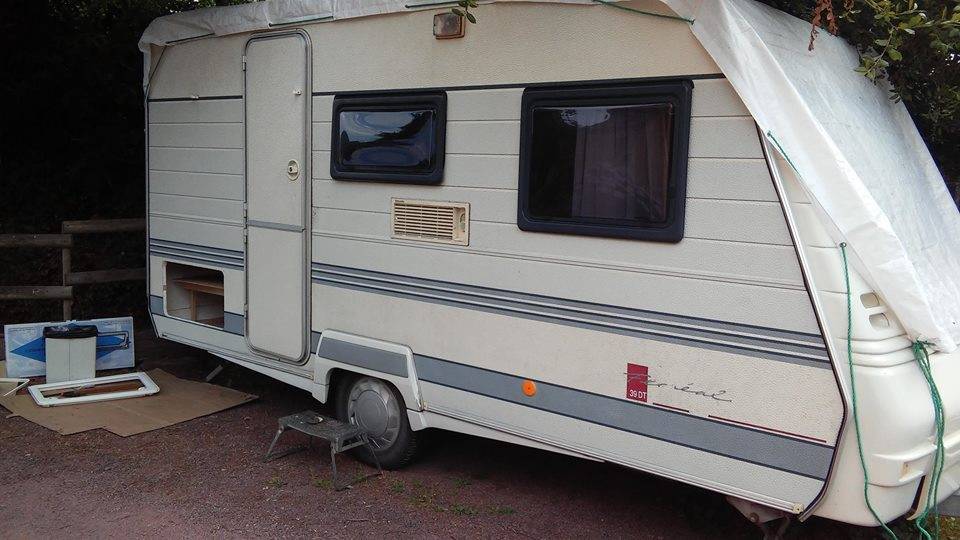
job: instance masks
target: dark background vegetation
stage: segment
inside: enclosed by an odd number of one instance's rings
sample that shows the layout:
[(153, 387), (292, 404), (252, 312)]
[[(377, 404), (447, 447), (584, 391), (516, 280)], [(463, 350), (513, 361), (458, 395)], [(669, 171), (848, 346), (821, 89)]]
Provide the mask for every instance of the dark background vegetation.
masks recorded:
[[(141, 33), (153, 18), (171, 12), (242, 0), (4, 0), (0, 28), (0, 176), (0, 233), (32, 233), (59, 232), (62, 220), (140, 217), (144, 215), (144, 165), (142, 91), (142, 59), (136, 45)], [(933, 50), (932, 38), (958, 43), (948, 24), (901, 33), (898, 53), (905, 59), (891, 64), (887, 72), (917, 121), (954, 193), (960, 169), (960, 119), (960, 70), (956, 51)], [(76, 271), (144, 266), (144, 236), (135, 234), (78, 237), (73, 266)], [(142, 282), (77, 287), (76, 318), (134, 314), (144, 323), (146, 291)], [(0, 250), (0, 285), (54, 285), (60, 282), (60, 252), (36, 249)], [(868, 55), (901, 19), (878, 19), (876, 13), (867, 9), (840, 17), (840, 33)], [(0, 324), (59, 319), (61, 305), (53, 301), (0, 303)], [(809, 20), (826, 0), (763, 0)], [(954, 10), (957, 0), (930, 0), (923, 6), (933, 11)], [(483, 8), (473, 9), (483, 24)]]
[[(0, 121), (0, 233), (57, 233), (63, 220), (144, 217), (145, 205), (142, 57), (136, 46), (142, 32), (153, 19), (167, 13), (215, 4), (211, 1), (175, 0), (4, 0), (0, 26)], [(76, 236), (72, 267), (75, 271), (141, 267), (145, 264), (145, 241), (142, 233)], [(75, 286), (74, 318), (134, 315), (140, 323), (146, 323), (146, 290), (143, 282)], [(59, 285), (61, 278), (60, 251), (45, 249), (0, 249), (0, 285)], [(0, 302), (0, 324), (61, 319), (61, 309), (59, 301), (6, 302)]]

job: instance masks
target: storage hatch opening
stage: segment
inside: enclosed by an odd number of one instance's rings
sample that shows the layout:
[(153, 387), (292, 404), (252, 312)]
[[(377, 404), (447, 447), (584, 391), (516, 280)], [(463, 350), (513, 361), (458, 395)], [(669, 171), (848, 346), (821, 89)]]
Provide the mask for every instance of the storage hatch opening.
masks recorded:
[(224, 279), (222, 271), (169, 262), (165, 266), (165, 307), (167, 315), (171, 317), (190, 321), (218, 328), (224, 328)]

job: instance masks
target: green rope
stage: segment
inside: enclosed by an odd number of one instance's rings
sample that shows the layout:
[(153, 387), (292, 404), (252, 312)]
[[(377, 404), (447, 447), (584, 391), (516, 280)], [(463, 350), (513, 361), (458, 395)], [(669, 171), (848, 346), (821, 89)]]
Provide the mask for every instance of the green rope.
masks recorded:
[[(930, 360), (927, 348), (928, 343), (918, 339), (913, 345), (914, 355), (928, 386), (934, 411), (936, 432), (935, 437), (934, 469), (930, 478), (931, 486), (928, 490), (927, 498), (924, 510), (916, 519), (916, 527), (925, 539), (939, 538), (940, 530), (938, 504), (939, 485), (944, 463), (945, 453), (943, 438), (945, 430), (945, 414), (941, 397), (932, 374)], [(934, 531), (932, 536), (925, 528), (927, 519), (932, 511), (934, 519)]]
[[(945, 458), (945, 448), (943, 440), (945, 429), (945, 414), (942, 400), (933, 376), (927, 347), (929, 343), (918, 339), (912, 347), (915, 358), (928, 387), (934, 411), (935, 435), (935, 449), (933, 465), (926, 503), (923, 511), (915, 520), (916, 527), (925, 540), (939, 539), (940, 533), (939, 515), (937, 505), (939, 498), (939, 485)], [(858, 408), (852, 351), (852, 304), (848, 260), (846, 252), (847, 243), (840, 243), (842, 257), (847, 301), (847, 356), (850, 375), (851, 399), (859, 456), (864, 478), (863, 494), (867, 506), (873, 516), (887, 534), (893, 539), (897, 539), (896, 535), (880, 518), (870, 502), (868, 492), (869, 480), (863, 448)], [(924, 527), (931, 512), (934, 518), (934, 529), (932, 534)]]
[(780, 143), (775, 137), (770, 130), (766, 135), (775, 145), (778, 150), (787, 162), (796, 173), (799, 178), (800, 174), (796, 166), (792, 161)]
[[(935, 437), (935, 450), (933, 462), (933, 470), (930, 474), (930, 486), (923, 512), (919, 514), (915, 521), (915, 525), (922, 537), (928, 540), (939, 539), (940, 531), (939, 515), (937, 505), (939, 498), (939, 485), (944, 465), (945, 451), (943, 439), (945, 431), (945, 415), (943, 403), (932, 373), (930, 360), (927, 348), (930, 344), (919, 339), (912, 344), (914, 357), (928, 387), (934, 411)], [(868, 491), (869, 479), (862, 443), (862, 435), (859, 416), (852, 348), (852, 303), (848, 259), (846, 251), (847, 244), (843, 241), (839, 246), (842, 254), (847, 306), (847, 355), (853, 416), (860, 462), (864, 478), (863, 491), (864, 500), (870, 512), (886, 534), (895, 540), (897, 536), (881, 519), (871, 504)], [(767, 136), (799, 177), (799, 171), (772, 132), (768, 131)], [(932, 534), (925, 527), (931, 512), (934, 518), (934, 529)]]
[(668, 19), (679, 20), (692, 24), (694, 23), (694, 20), (679, 16), (645, 11), (621, 5), (609, 0), (593, 0), (594, 2), (623, 10), (639, 14)]
[(869, 480), (865, 457), (863, 449), (854, 371), (852, 344), (852, 322), (853, 318), (850, 281), (848, 261), (846, 250), (847, 244), (843, 242), (839, 244), (842, 255), (844, 276), (846, 289), (847, 311), (847, 356), (850, 381), (852, 408), (859, 457), (864, 479), (863, 486), (863, 494), (866, 505), (877, 522), (890, 537), (896, 540), (897, 536), (881, 519), (870, 502), (868, 490)]

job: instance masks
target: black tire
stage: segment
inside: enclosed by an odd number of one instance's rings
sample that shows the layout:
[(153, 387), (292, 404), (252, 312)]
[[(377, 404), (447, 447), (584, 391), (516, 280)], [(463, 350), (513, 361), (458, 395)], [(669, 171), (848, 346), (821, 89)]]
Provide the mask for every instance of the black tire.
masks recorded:
[[(376, 378), (364, 376), (346, 376), (337, 383), (336, 406), (337, 416), (342, 421), (363, 425), (363, 417), (358, 417), (356, 410), (350, 418), (351, 395), (353, 394), (354, 408), (359, 408), (356, 404), (359, 399), (372, 400), (379, 397), (386, 400), (385, 408), (399, 407), (395, 429), (395, 436), (380, 429), (379, 422), (374, 422), (375, 431), (367, 431), (374, 445), (374, 452), (381, 466), (385, 469), (392, 470), (402, 468), (415, 460), (421, 447), (421, 437), (419, 433), (412, 430), (407, 417), (405, 402), (397, 389), (390, 383)], [(374, 458), (366, 447), (358, 447), (351, 451), (354, 456), (367, 463), (374, 464)]]

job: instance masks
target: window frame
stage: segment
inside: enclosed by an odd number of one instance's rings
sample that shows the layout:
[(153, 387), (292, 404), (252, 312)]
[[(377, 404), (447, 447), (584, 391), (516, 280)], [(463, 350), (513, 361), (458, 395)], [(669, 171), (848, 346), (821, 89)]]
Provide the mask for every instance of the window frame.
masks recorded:
[[(525, 88), (521, 102), (519, 174), (517, 224), (524, 231), (620, 238), (676, 243), (682, 240), (684, 234), (686, 191), (693, 82), (688, 78), (644, 83), (576, 85)], [(533, 141), (533, 111), (536, 106), (559, 107), (583, 107), (609, 105), (646, 105), (670, 103), (673, 107), (668, 184), (667, 221), (662, 224), (639, 223), (634, 225), (623, 223), (612, 223), (608, 220), (583, 218), (553, 219), (535, 218), (529, 215)]]
[[(438, 184), (442, 182), (444, 169), (447, 97), (445, 91), (418, 92), (363, 94), (336, 94), (333, 101), (330, 152), (330, 177), (335, 180), (420, 184)], [(340, 160), (340, 143), (339, 139), (340, 123), (340, 112), (354, 110), (382, 112), (403, 111), (412, 109), (431, 109), (434, 113), (434, 165), (428, 172), (416, 173), (404, 171), (391, 172), (386, 170), (358, 170), (354, 167), (344, 165)]]

